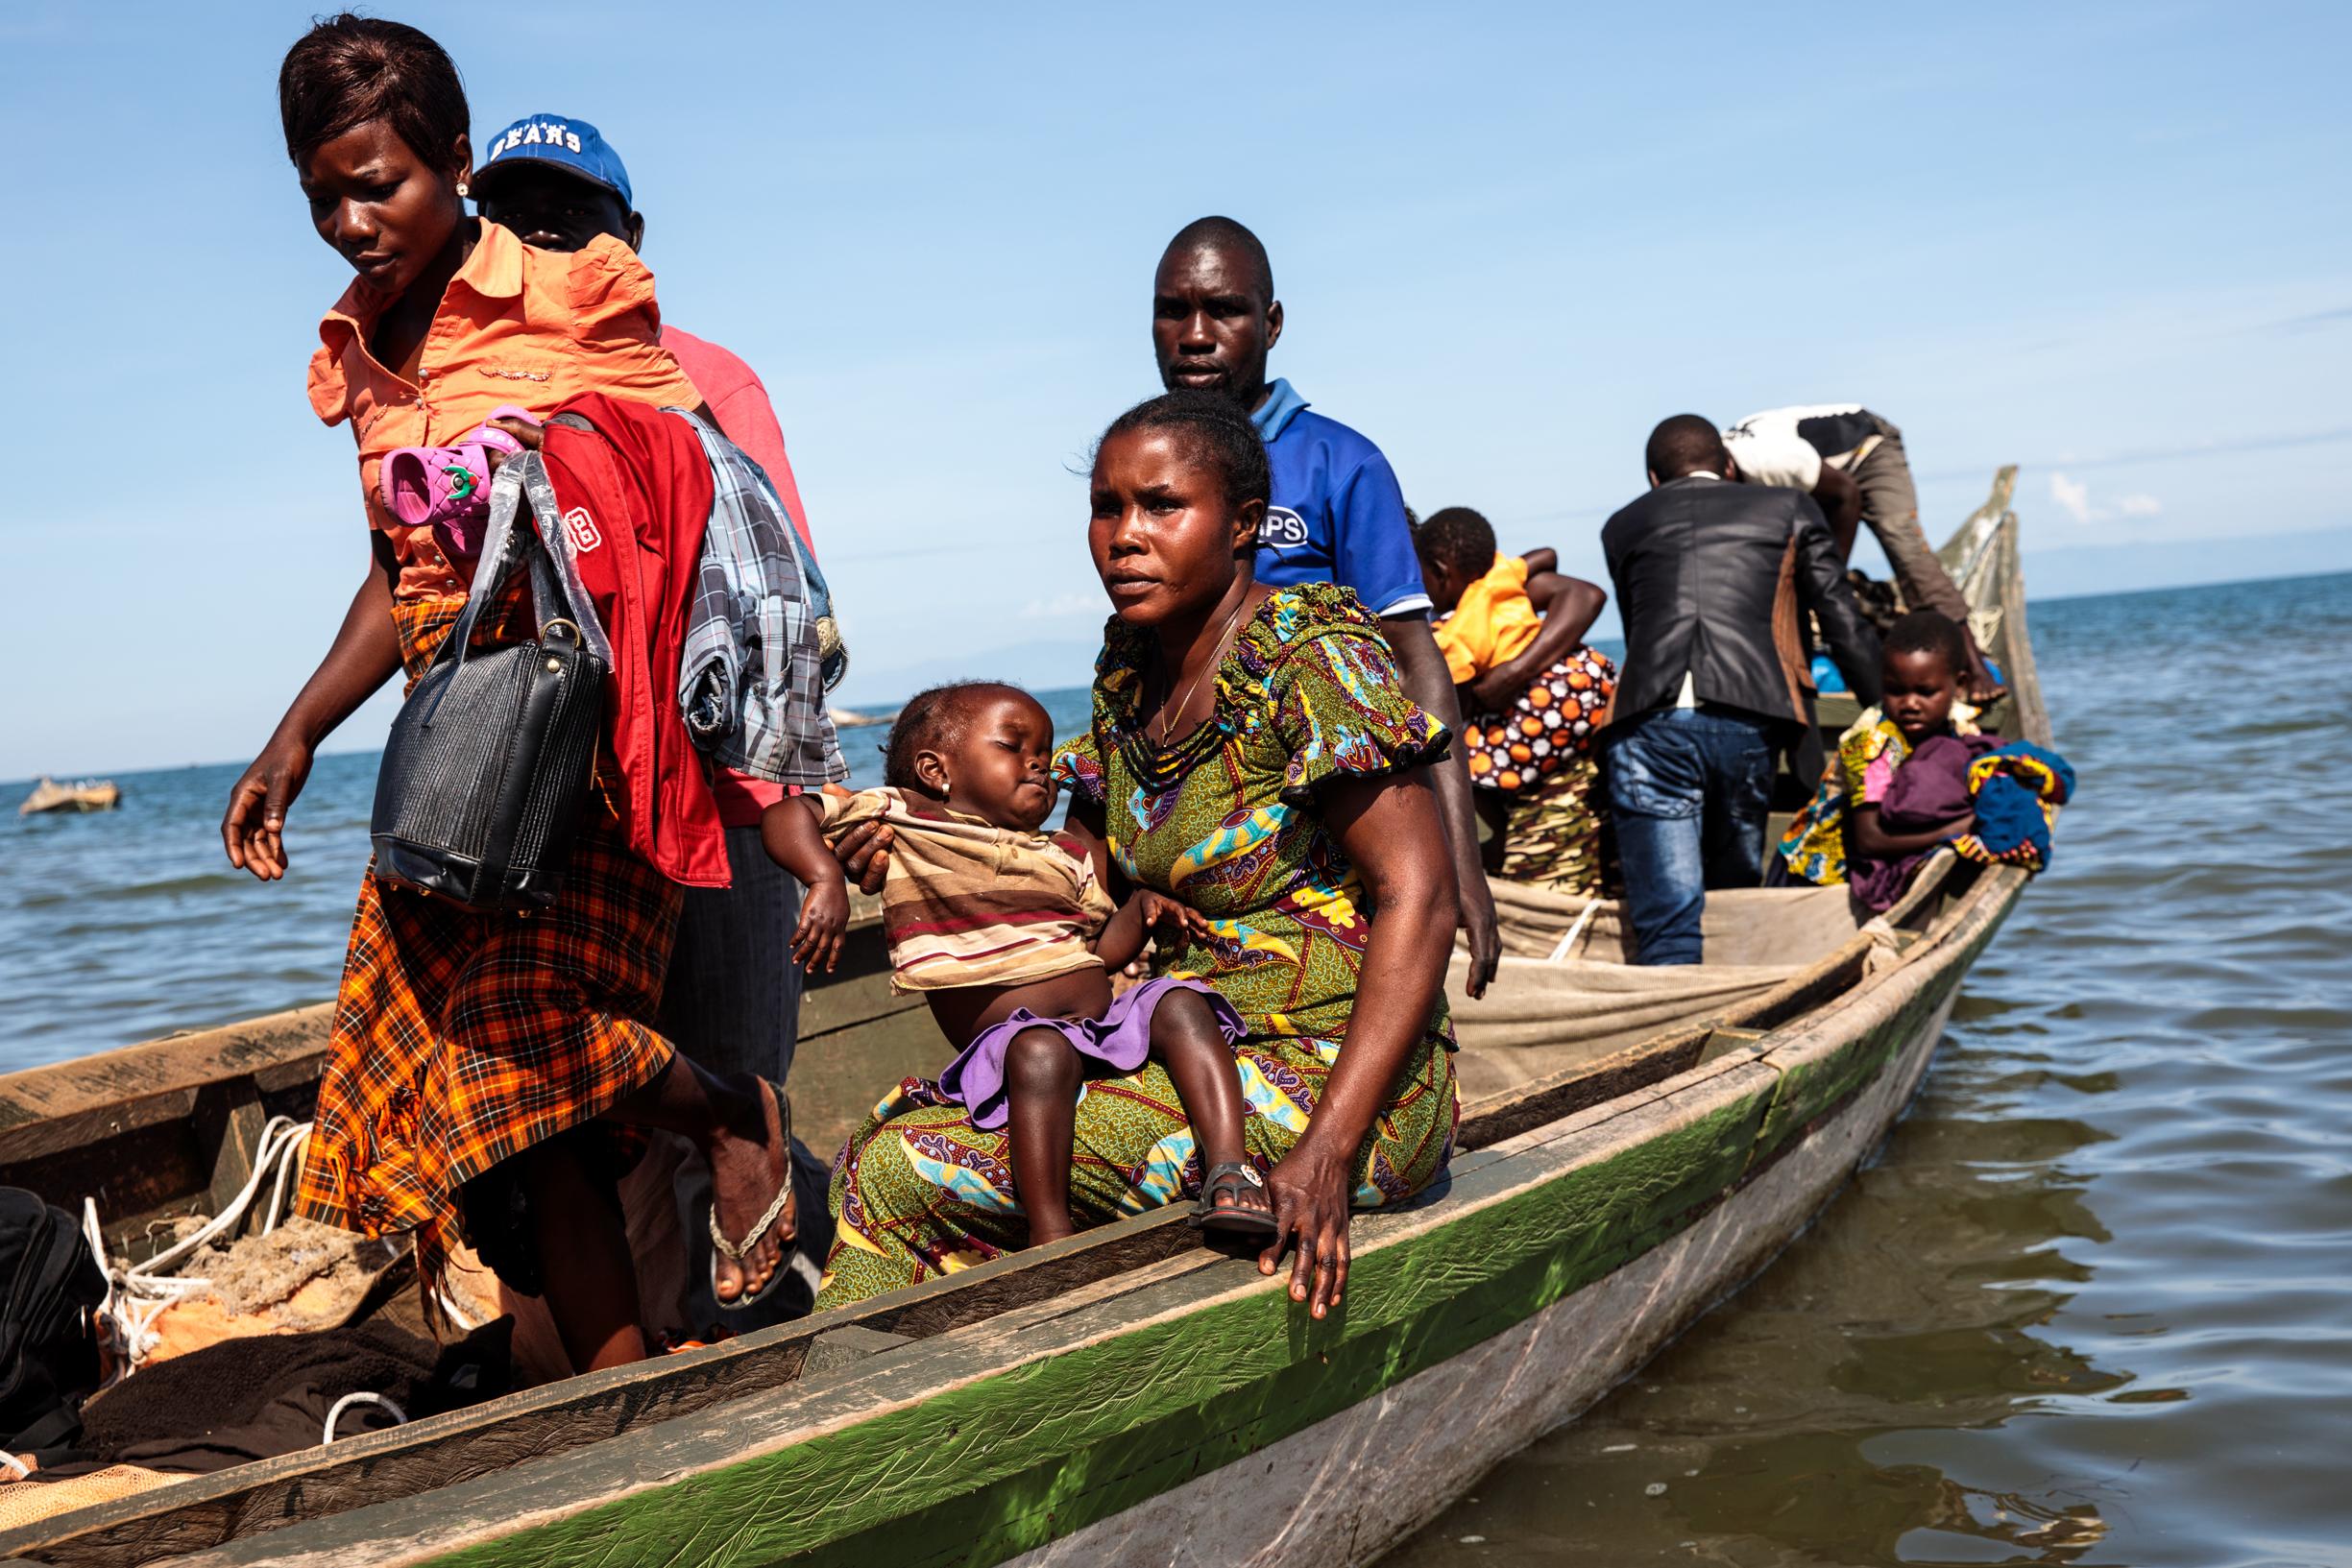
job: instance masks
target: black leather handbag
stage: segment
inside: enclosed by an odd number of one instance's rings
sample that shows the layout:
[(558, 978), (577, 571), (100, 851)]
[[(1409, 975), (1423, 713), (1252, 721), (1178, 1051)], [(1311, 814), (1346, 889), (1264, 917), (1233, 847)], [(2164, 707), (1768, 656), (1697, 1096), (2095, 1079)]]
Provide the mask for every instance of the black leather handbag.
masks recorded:
[[(562, 527), (542, 462), (528, 451), (503, 465), (495, 482), (485, 547), (462, 616), (401, 706), (384, 750), (371, 822), (377, 880), (442, 898), (473, 910), (531, 910), (549, 906), (559, 896), (602, 724), (610, 652), (582, 597), (574, 617), (543, 534)], [(478, 620), (494, 604), (509, 570), (520, 563), (529, 571), (539, 626), (534, 639), (486, 650), (470, 646)], [(520, 525), (515, 515), (527, 497), (529, 506)]]

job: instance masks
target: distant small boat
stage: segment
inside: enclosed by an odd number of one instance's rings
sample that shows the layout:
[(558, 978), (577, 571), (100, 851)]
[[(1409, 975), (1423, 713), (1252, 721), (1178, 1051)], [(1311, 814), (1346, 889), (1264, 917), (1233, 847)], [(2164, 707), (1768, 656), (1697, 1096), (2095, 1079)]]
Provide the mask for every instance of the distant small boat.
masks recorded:
[(836, 728), (861, 728), (890, 724), (897, 716), (895, 712), (885, 714), (866, 714), (840, 708), (834, 708), (829, 711), (829, 715)]
[(91, 812), (116, 809), (121, 798), (120, 787), (110, 780), (86, 780), (61, 784), (44, 774), (19, 808), (19, 816), (51, 812)]

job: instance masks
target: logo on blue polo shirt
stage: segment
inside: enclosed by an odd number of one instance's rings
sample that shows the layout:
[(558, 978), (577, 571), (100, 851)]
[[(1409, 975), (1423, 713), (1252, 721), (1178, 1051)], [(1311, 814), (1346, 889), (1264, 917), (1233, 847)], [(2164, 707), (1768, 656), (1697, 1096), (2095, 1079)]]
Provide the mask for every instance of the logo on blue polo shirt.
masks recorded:
[(1300, 547), (1309, 542), (1308, 525), (1299, 513), (1286, 507), (1269, 506), (1258, 536), (1258, 543), (1261, 547), (1279, 549)]

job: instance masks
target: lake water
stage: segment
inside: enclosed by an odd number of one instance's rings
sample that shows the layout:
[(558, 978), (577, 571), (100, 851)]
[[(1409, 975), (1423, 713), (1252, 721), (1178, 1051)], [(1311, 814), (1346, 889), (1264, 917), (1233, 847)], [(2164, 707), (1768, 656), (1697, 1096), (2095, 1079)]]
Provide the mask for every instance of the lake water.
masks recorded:
[[(368, 827), (379, 753), (323, 756), (287, 820), (289, 874), (266, 886), (227, 863), (217, 826), (244, 761), (114, 776), (125, 791), (118, 810), (94, 815), (16, 817), (13, 809), (32, 783), (0, 784), (0, 1073), (65, 1059), (180, 1030), (213, 1025), (329, 999), (339, 977), (359, 880), (368, 859)], [(842, 730), (853, 787), (881, 783), (882, 727)], [(1087, 720), (1087, 691), (1039, 692), (1060, 734), (1072, 733)]]
[[(2352, 765), (2352, 576), (2037, 604), (2030, 617), (2059, 742), (2085, 781), (2055, 858), (1972, 974), (1924, 1093), (1876, 1161), (1762, 1278), (1696, 1327), (1577, 1425), (1511, 1460), (1391, 1560), (1415, 1565), (2035, 1563), (2231, 1565), (2352, 1563), (2352, 842), (2343, 815)], [(0, 819), (0, 1071), (322, 999), (331, 993), (361, 864), (374, 757), (326, 759), (289, 824), (294, 876), (266, 889), (225, 866), (214, 825), (236, 766), (126, 776), (123, 810), (88, 819)], [(874, 730), (846, 736), (861, 780), (875, 774)], [(1065, 730), (1083, 714), (1081, 692), (1051, 703)]]
[(1969, 978), (1925, 1090), (1877, 1159), (1766, 1273), (1573, 1426), (1508, 1462), (1391, 1560), (1419, 1568), (1551, 1563), (1771, 1565), (2083, 1563), (2219, 1568), (2352, 1560), (2352, 576), (2034, 604), (2029, 616), (2057, 741), (2083, 780), (2053, 858)]

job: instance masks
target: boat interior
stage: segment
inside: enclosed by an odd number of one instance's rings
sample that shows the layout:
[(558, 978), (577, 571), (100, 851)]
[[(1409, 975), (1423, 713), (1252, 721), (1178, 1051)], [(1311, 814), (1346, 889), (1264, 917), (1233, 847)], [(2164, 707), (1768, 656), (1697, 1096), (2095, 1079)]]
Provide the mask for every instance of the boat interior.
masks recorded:
[[(1448, 976), (1463, 1100), (1457, 1164), (1582, 1110), (1646, 1089), (1731, 1052), (1753, 1049), (1772, 1029), (1862, 987), (1951, 919), (1983, 871), (1939, 851), (1893, 910), (1871, 918), (1839, 888), (1759, 888), (1710, 893), (1705, 915), (1707, 962), (1687, 969), (1645, 969), (1630, 963), (1629, 933), (1618, 905), (1497, 882), (1506, 953), (1495, 985), (1476, 1002), (1464, 993), (1466, 955), (1457, 950)], [(835, 1365), (1205, 1249), (1180, 1207), (1119, 1222), (865, 1303), (631, 1366), (526, 1388), (470, 1409), (184, 1482), (23, 1531), (0, 1532), (0, 1558), (99, 1563), (133, 1541), (193, 1550), (297, 1517), (424, 1490), (489, 1462), (467, 1447), (495, 1426), (501, 1456), (544, 1456), (797, 1380)], [(185, 1231), (168, 1222), (251, 1200), (237, 1231), (258, 1234), (277, 1205), (253, 1199), (273, 1182), (264, 1137), (306, 1120), (320, 1071), (329, 1007), (323, 1004), (0, 1078), (0, 1183), (29, 1189), (76, 1213), (89, 1200), (97, 1238), (118, 1261), (149, 1259)], [(876, 916), (868, 910), (837, 975), (807, 992), (792, 1090), (802, 1136), (828, 1156), (876, 1096), (904, 1073), (935, 1072), (952, 1053), (918, 1001), (890, 994)], [(1978, 634), (2005, 668), (2028, 667), (2005, 482), (1944, 552), (1979, 615)], [(414, 1274), (394, 1260), (349, 1309), (416, 1320)], [(2029, 681), (1984, 717), (1986, 729), (2012, 736), (2038, 731), (2038, 696)], [(1820, 727), (1830, 747), (1858, 712), (1849, 696), (1821, 700)], [(1809, 782), (1784, 777), (1775, 805), (1790, 808), (1809, 793)], [(367, 1459), (365, 1481), (330, 1481), (345, 1457)]]

